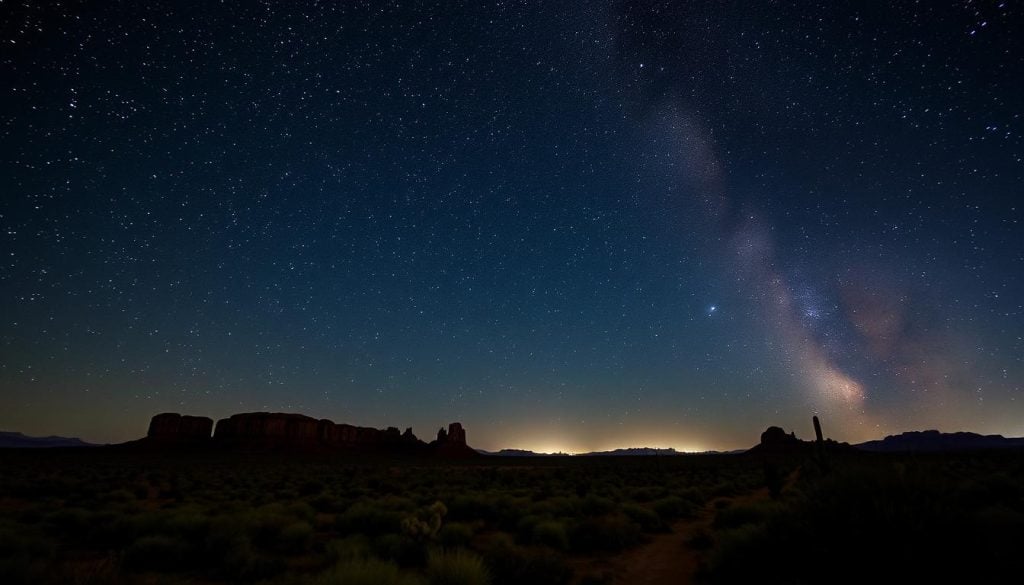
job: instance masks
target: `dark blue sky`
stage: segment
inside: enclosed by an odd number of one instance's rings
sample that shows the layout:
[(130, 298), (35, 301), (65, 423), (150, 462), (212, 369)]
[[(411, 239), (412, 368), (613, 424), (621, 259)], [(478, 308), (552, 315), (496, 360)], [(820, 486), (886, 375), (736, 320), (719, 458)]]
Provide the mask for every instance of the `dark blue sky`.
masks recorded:
[(1022, 145), (1023, 13), (1013, 2), (784, 3), (262, 2), (20, 2), (3, 5), (0, 240), (0, 428), (115, 442), (140, 436), (154, 412), (175, 411), (219, 417), (242, 411), (283, 409), (355, 424), (410, 426), (423, 438), (444, 422), (462, 420), (475, 447), (587, 450), (639, 445), (700, 449), (746, 447), (771, 423), (809, 434), (810, 415), (820, 413), (828, 434), (850, 442), (921, 427), (1024, 435)]

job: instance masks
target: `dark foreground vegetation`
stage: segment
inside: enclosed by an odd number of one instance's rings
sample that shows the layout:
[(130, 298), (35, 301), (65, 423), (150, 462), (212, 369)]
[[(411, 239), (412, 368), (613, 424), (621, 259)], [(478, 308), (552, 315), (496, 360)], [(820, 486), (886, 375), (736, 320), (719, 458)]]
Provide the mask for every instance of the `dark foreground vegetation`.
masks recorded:
[(1024, 450), (922, 455), (849, 453), (801, 458), (797, 481), (779, 496), (753, 505), (726, 507), (713, 520), (714, 546), (704, 566), (704, 578), (719, 583), (1020, 583), (1024, 574)]
[(85, 451), (0, 451), (0, 583), (148, 583), (497, 584), (609, 583), (615, 576), (590, 570), (587, 560), (614, 556), (689, 522), (700, 527), (679, 549), (700, 550), (699, 580), (717, 583), (925, 582), (1018, 582), (1024, 568), (1020, 534), (1024, 534), (1024, 463), (1019, 453), (917, 457), (850, 453), (828, 457), (805, 454), (765, 458), (750, 456), (484, 459), (464, 462), (395, 459), (364, 460), (290, 454), (142, 453), (96, 449)]

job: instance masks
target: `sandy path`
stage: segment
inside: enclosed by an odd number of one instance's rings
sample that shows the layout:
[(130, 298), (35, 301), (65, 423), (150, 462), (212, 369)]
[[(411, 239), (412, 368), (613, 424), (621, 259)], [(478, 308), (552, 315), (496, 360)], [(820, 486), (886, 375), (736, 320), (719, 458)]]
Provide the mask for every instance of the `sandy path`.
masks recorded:
[[(574, 584), (589, 576), (602, 576), (605, 582), (624, 585), (685, 585), (697, 582), (695, 578), (702, 556), (708, 551), (692, 548), (689, 543), (692, 537), (700, 530), (709, 531), (721, 501), (729, 501), (731, 505), (745, 504), (768, 499), (770, 495), (767, 487), (731, 498), (717, 498), (707, 503), (695, 518), (680, 521), (672, 525), (672, 533), (652, 535), (650, 541), (616, 556), (598, 559), (589, 559), (576, 565)], [(787, 479), (787, 485), (792, 485), (796, 477), (795, 473)]]

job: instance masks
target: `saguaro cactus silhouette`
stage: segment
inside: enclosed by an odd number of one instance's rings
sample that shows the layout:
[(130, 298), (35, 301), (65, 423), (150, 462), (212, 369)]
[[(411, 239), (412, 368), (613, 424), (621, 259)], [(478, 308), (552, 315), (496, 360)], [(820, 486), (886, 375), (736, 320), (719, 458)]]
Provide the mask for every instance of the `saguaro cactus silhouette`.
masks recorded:
[(813, 424), (815, 432), (816, 438), (816, 442), (820, 444), (823, 442), (823, 436), (821, 427), (819, 419), (815, 414), (813, 417)]

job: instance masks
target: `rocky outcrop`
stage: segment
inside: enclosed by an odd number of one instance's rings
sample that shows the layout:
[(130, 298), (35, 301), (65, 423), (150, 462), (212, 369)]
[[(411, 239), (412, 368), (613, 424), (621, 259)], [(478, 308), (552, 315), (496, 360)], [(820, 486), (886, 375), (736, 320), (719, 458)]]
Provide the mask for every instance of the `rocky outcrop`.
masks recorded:
[(453, 423), (439, 434), (439, 439), (428, 445), (414, 435), (412, 428), (406, 428), (404, 432), (397, 427), (382, 429), (354, 426), (292, 413), (253, 412), (236, 414), (218, 421), (215, 426), (210, 418), (167, 413), (155, 415), (151, 421), (147, 438), (125, 445), (160, 446), (205, 442), (216, 448), (275, 449), (281, 448), (309, 450), (365, 452), (415, 455), (472, 456), (479, 455), (466, 445), (466, 432), (460, 423)]
[(775, 454), (808, 453), (823, 453), (841, 451), (848, 451), (852, 448), (847, 444), (837, 442), (831, 439), (823, 439), (819, 418), (815, 416), (811, 419), (814, 425), (816, 438), (814, 442), (799, 440), (793, 432), (787, 434), (782, 428), (775, 426), (768, 427), (761, 435), (760, 443), (746, 452), (748, 453)]
[(201, 442), (210, 440), (213, 427), (213, 420), (207, 417), (183, 415), (176, 413), (163, 413), (154, 416), (151, 420), (146, 438), (152, 441), (169, 442)]
[(237, 414), (218, 422), (213, 436), (217, 445), (263, 448), (285, 447), (400, 452), (412, 453), (426, 450), (427, 446), (414, 435), (411, 428), (407, 428), (403, 434), (396, 426), (380, 429), (335, 423), (327, 419), (318, 419), (298, 414), (257, 412)]
[(310, 447), (317, 446), (320, 441), (321, 421), (305, 415), (281, 413), (259, 413), (238, 414), (218, 421), (214, 434), (214, 440), (222, 444), (235, 444), (251, 446), (270, 447), (285, 446)]
[(788, 445), (794, 444), (800, 442), (792, 432), (788, 434), (780, 427), (772, 426), (761, 434), (761, 440), (760, 444), (765, 446)]
[(782, 428), (775, 426), (769, 426), (761, 435), (760, 443), (746, 452), (753, 454), (757, 453), (764, 454), (782, 454), (803, 451), (807, 443), (798, 439), (794, 433), (786, 433)]
[(460, 422), (454, 422), (449, 425), (447, 431), (443, 428), (439, 429), (436, 440), (429, 445), (434, 454), (446, 457), (471, 457), (480, 455), (466, 444), (466, 434)]

